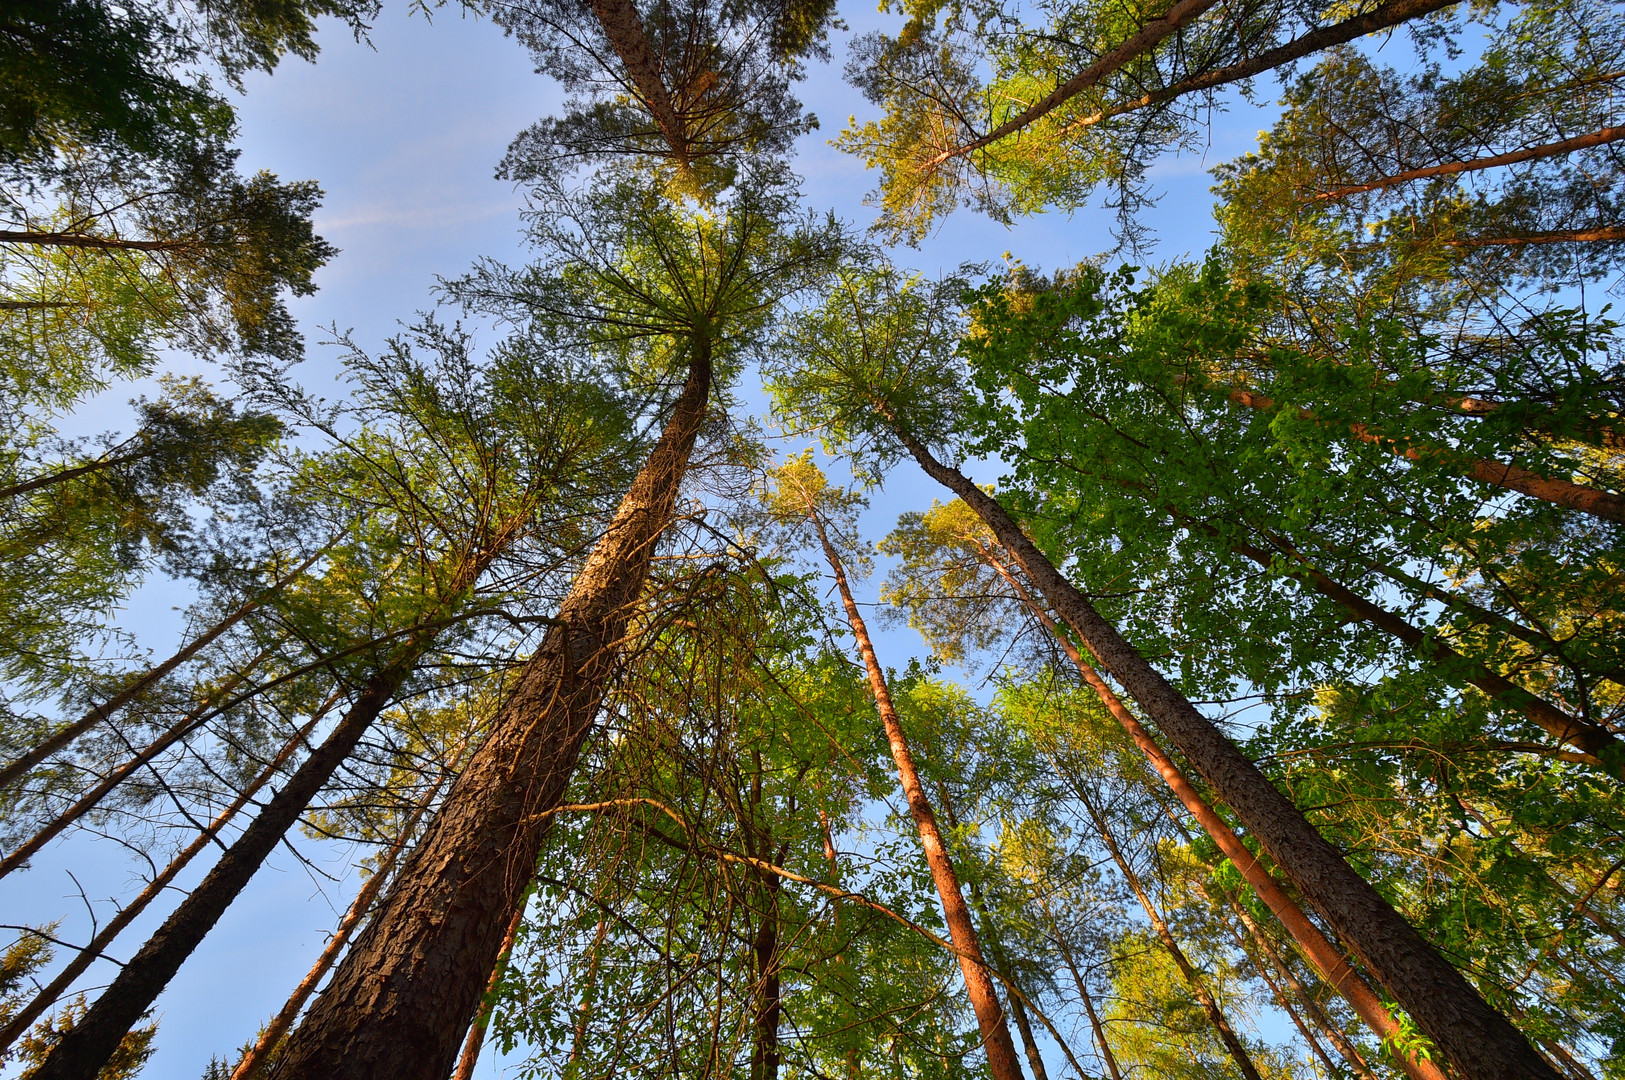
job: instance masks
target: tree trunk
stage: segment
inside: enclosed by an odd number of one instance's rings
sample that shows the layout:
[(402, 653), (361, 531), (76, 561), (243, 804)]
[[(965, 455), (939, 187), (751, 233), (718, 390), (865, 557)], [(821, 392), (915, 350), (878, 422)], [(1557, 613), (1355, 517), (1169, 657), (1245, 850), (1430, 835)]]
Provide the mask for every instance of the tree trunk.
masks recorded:
[(103, 703), (92, 708), (83, 717), (50, 736), (20, 758), (0, 770), (0, 790), (4, 789), (31, 769), (92, 728), (105, 721), (240, 622), (272, 596), (293, 582), (331, 548), (334, 541), (330, 541), (269, 587), (241, 605), (202, 634), (190, 641), (166, 660), (150, 669)]
[(753, 943), (756, 983), (753, 996), (755, 1012), (753, 1048), (749, 1080), (777, 1080), (780, 1062), (779, 1037), (781, 1002), (779, 903), (782, 879), (766, 873), (758, 873), (758, 880), (766, 899)]
[(151, 1006), (181, 966), (231, 904), (396, 693), (423, 648), (418, 645), (373, 678), (339, 724), (295, 772), (204, 879), (129, 962), (88, 1011), (53, 1048), (30, 1080), (83, 1080), (96, 1076), (118, 1047), (124, 1036)]
[(500, 983), (525, 912), (525, 905), (522, 901), (515, 910), (506, 931), (496, 967), (492, 971), (482, 998), (482, 1003), (468, 1032), (453, 1080), (471, 1080), (487, 1032), (495, 1003), (491, 999)]
[(304, 744), (311, 730), (329, 710), (338, 697), (336, 693), (284, 745), (279, 752), (236, 798), (139, 893), (122, 907), (82, 950), (0, 1030), (0, 1055), (26, 1032), (32, 1023), (58, 1000), (78, 978), (151, 903), (165, 892), (173, 881), (195, 856), (214, 843), (224, 828), (282, 768)]
[(855, 638), (912, 817), (919, 833), (933, 880), (937, 886), (951, 940), (954, 945), (994, 1080), (1022, 1080), (1022, 1073), (992, 978), (983, 961), (980, 944), (953, 865), (919, 776), (865, 624), (849, 588), (842, 564), (809, 497), (805, 507), (826, 555)]
[(1289, 967), (1244, 905), (1233, 896), (1226, 895), (1226, 900), (1239, 917), (1256, 947), (1298, 1001), (1303, 1010), (1361, 1080), (1373, 1080), (1369, 1065), (1352, 1041), (1342, 1032)]
[[(1625, 743), (1606, 729), (1561, 710), (1476, 661), (1470, 659), (1391, 612), (1339, 584), (1301, 558), (1291, 546), (1283, 542), (1277, 545), (1301, 568), (1287, 571), (1290, 576), (1333, 600), (1358, 617), (1404, 643), (1426, 661), (1439, 667), (1449, 679), (1468, 682), (1495, 700), (1519, 711), (1557, 740), (1587, 754), (1594, 765), (1618, 779), (1625, 779)], [(1235, 541), (1232, 549), (1268, 569), (1274, 561), (1267, 550)]]
[(444, 776), (425, 793), (402, 826), (396, 839), (357, 894), (350, 907), (315, 962), (276, 1015), (264, 1029), (231, 1074), (230, 1080), (252, 1080), (263, 1068), (268, 1057), (292, 1025), (309, 998), (343, 950), (355, 928), (364, 919), (393, 866), (444, 783)]
[(665, 84), (660, 64), (649, 42), (633, 0), (590, 0), (591, 8), (612, 48), (620, 60), (637, 95), (658, 126), (680, 168), (687, 169), (690, 163), (686, 127), (677, 112)]
[(1567, 154), (1580, 150), (1625, 139), (1625, 127), (1608, 127), (1592, 133), (1525, 149), (1466, 161), (1458, 161), (1402, 171), (1376, 180), (1334, 188), (1314, 195), (1310, 201), (1319, 202), (1337, 200), (1353, 195), (1386, 188), (1413, 181), (1484, 170)]
[[(1079, 673), (1114, 718), (1140, 748), (1162, 780), (1276, 916), (1326, 982), (1344, 996), (1367, 1025), (1382, 1039), (1392, 1038), (1401, 1031), (1387, 1008), (1343, 955), (1275, 881), (1267, 869), (1196, 789), (1151, 735), (1098, 674), (1016, 576), (984, 545), (981, 553), (1057, 640)], [(1408, 1058), (1401, 1064), (1413, 1080), (1445, 1080), (1441, 1071), (1429, 1060)]]
[(1146, 20), (1137, 32), (1018, 115), (970, 142), (939, 154), (923, 167), (927, 169), (985, 147), (1034, 123), (1086, 89), (1093, 87), (1185, 26), (1195, 20), (1212, 7), (1215, 0), (1178, 0), (1166, 13)]
[(997, 502), (957, 470), (943, 465), (915, 437), (899, 429), (896, 434), (924, 470), (965, 501), (1019, 560), (1044, 597), (1234, 811), (1293, 882), (1467, 1080), (1557, 1080), (1558, 1075), (1508, 1019), (1495, 1011), (1457, 971), (1361, 877), (1239, 749), (1144, 659), (1039, 550)]
[(1202, 978), (1190, 963), (1160, 912), (1153, 903), (1138, 876), (1118, 846), (1110, 829), (1102, 814), (1080, 788), (1075, 793), (1093, 821), (1105, 846), (1151, 923), (1158, 937), (1168, 952), (1240, 1071), (1247, 1080), (1262, 1080), (1254, 1064)]
[(687, 380), (664, 431), (574, 583), (537, 653), (523, 666), (484, 743), (465, 768), (370, 923), (289, 1042), (274, 1074), (280, 1080), (340, 1080), (385, 1077), (395, 1080), (444, 1080), (454, 1065), (458, 1048), (501, 950), (505, 927), (526, 894), (549, 819), (535, 816), (559, 804), (619, 656), (628, 619), (642, 592), (654, 546), (672, 518), (677, 491), (706, 412), (711, 379), (709, 343), (697, 338)]

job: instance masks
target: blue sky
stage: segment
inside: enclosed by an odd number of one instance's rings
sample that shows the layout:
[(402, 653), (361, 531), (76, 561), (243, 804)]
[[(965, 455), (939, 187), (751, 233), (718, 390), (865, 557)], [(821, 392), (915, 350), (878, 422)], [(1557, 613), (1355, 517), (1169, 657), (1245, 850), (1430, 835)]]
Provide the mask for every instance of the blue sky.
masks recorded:
[[(273, 75), (252, 77), (241, 103), (243, 167), (269, 169), (285, 179), (316, 178), (328, 193), (316, 225), (343, 252), (317, 276), (321, 291), (292, 305), (311, 345), (303, 379), (320, 393), (337, 369), (336, 350), (322, 347), (322, 327), (335, 324), (371, 347), (432, 302), (436, 275), (456, 275), (480, 255), (520, 261), (519, 193), (492, 173), (512, 136), (558, 103), (558, 88), (533, 72), (528, 56), (493, 25), (444, 8), (431, 21), (390, 4), (363, 45), (334, 25), (324, 29), (317, 63), (287, 62)], [(156, 1080), (197, 1078), (213, 1055), (229, 1056), (276, 1009), (315, 956), (354, 890), (348, 849), (302, 845), (338, 883), (326, 881), (281, 850), (178, 976), (160, 1002), (159, 1050), (145, 1075)], [(0, 888), (8, 921), (39, 923), (67, 914), (59, 934), (71, 942), (91, 936), (79, 885), (105, 918), (111, 898), (130, 893), (138, 868), (118, 845), (80, 838), (42, 853), (31, 870)], [(1108, 214), (1097, 211), (1032, 219), (1011, 230), (962, 211), (916, 251), (899, 252), (898, 261), (931, 273), (971, 260), (997, 260), (1006, 252), (1045, 269), (1071, 264), (1111, 247)], [(864, 115), (869, 106), (839, 79), (847, 34), (836, 35), (834, 63), (814, 68), (801, 96), (824, 125), (797, 148), (808, 204), (864, 226), (872, 216), (861, 200), (873, 183), (860, 164), (826, 145), (853, 113)], [(1154, 176), (1165, 197), (1147, 220), (1161, 238), (1157, 259), (1201, 254), (1212, 241), (1208, 168), (1249, 148), (1268, 115), (1248, 110), (1217, 120), (1208, 152), (1167, 161)], [(167, 653), (182, 630), (177, 610), (187, 597), (146, 589), (129, 612), (158, 653)], [(923, 506), (937, 493), (914, 476), (899, 474), (875, 500), (867, 524), (873, 537), (886, 532), (900, 511)], [(896, 630), (883, 638), (887, 663), (902, 667), (919, 641)], [(162, 912), (139, 920), (114, 952), (125, 957), (154, 928)], [(887, 18), (862, 7), (841, 12), (855, 32), (883, 24)], [(113, 417), (131, 390), (123, 386), (95, 418)], [(498, 1075), (488, 1060), (480, 1075)]]

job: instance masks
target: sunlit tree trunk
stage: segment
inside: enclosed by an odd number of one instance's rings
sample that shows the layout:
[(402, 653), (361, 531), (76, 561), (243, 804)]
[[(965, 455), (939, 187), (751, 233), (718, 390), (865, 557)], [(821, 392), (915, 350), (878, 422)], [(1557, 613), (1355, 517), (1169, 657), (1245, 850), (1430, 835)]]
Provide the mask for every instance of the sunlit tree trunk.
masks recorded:
[(954, 867), (921, 781), (865, 624), (850, 590), (842, 563), (810, 498), (806, 503), (807, 516), (816, 530), (830, 567), (855, 639), (898, 772), (905, 797), (920, 836), (975, 1015), (994, 1080), (1022, 1080), (1022, 1073), (992, 978), (986, 967), (978, 937)]

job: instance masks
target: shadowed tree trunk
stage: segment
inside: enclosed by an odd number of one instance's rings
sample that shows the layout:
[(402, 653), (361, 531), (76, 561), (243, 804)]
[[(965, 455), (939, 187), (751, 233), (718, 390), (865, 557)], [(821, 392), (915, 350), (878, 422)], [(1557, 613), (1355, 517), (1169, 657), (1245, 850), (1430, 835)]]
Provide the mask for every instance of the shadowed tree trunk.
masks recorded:
[[(1127, 707), (1121, 701), (1022, 583), (985, 544), (980, 545), (983, 558), (1007, 581), (1044, 627), (1052, 633), (1086, 683), (1147, 758), (1166, 785), (1269, 907), (1329, 985), (1337, 989), (1379, 1038), (1391, 1039), (1401, 1032), (1391, 1013), (1341, 953), (1278, 885), (1270, 873), (1205, 799)], [(1413, 1080), (1444, 1080), (1443, 1074), (1431, 1060), (1407, 1058), (1401, 1064)]]
[(1515, 151), (1470, 160), (1450, 162), (1407, 170), (1374, 180), (1334, 188), (1314, 195), (1310, 201), (1319, 202), (1337, 200), (1356, 194), (1383, 189), (1413, 181), (1484, 170), (1571, 153), (1575, 151), (1625, 139), (1625, 127), (1615, 126), (1568, 139)]
[(1236, 814), (1297, 887), (1467, 1080), (1557, 1080), (1559, 1075), (1510, 1022), (1487, 1003), (1467, 981), (1346, 862), (1305, 817), (1219, 729), (1158, 673), (1045, 557), (999, 503), (957, 470), (944, 465), (917, 439), (893, 423), (894, 433), (924, 470), (967, 503), (1020, 562), (1043, 596)]
[(477, 750), (389, 891), (377, 915), (336, 971), (330, 985), (289, 1040), (274, 1075), (279, 1080), (444, 1080), (454, 1066), (459, 1046), (501, 951), (506, 926), (526, 894), (550, 817), (536, 817), (559, 804), (619, 657), (628, 620), (643, 590), (655, 544), (672, 519), (676, 496), (707, 409), (712, 374), (708, 340), (695, 337), (687, 380), (662, 434), (577, 578), (536, 654), (523, 666), (483, 745)]

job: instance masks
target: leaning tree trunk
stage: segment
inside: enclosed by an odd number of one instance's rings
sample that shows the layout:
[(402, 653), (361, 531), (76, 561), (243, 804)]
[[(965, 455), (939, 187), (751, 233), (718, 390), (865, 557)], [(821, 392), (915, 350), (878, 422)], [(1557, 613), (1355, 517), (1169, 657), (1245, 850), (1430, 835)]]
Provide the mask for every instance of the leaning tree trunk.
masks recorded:
[[(1055, 637), (1080, 675), (1139, 748), (1168, 787), (1280, 921), (1324, 979), (1348, 1000), (1362, 1020), (1381, 1038), (1389, 1041), (1401, 1032), (1390, 1011), (1333, 944), (1280, 887), (1260, 860), (1250, 851), (1107, 684), (1022, 583), (984, 544), (981, 549), (982, 557), (1001, 575), (1044, 627)], [(1444, 1080), (1442, 1071), (1430, 1060), (1406, 1056), (1399, 1059), (1411, 1080)]]
[(978, 1025), (994, 1080), (1022, 1080), (1022, 1073), (1012, 1039), (967, 906), (948, 851), (927, 798), (866, 627), (848, 585), (843, 566), (809, 497), (806, 509), (826, 554), (865, 668), (912, 817), (915, 821), (944, 911), (944, 915)]
[(1304, 896), (1312, 902), (1361, 961), (1393, 995), (1466, 1080), (1559, 1080), (1559, 1075), (1510, 1022), (1496, 1010), (1356, 871), (1240, 749), (1154, 668), (1049, 561), (999, 503), (958, 470), (941, 464), (919, 440), (894, 425), (897, 436), (925, 471), (965, 501), (1023, 565), (1048, 602), (1238, 816)]
[(1203, 979), (1196, 971), (1173, 935), (1165, 919), (1152, 901), (1139, 877), (1119, 847), (1101, 811), (1097, 809), (1083, 791), (1076, 793), (1095, 825), (1101, 839), (1170, 956), (1243, 1076), (1250, 1080), (1262, 1080), (1252, 1060)]
[(87, 1080), (98, 1075), (130, 1029), (142, 1018), (175, 974), (239, 894), (396, 693), (424, 647), (418, 646), (373, 677), (341, 722), (306, 760), (198, 885), (128, 963), (87, 1012), (52, 1049), (30, 1080)]
[(536, 654), (524, 665), (485, 742), (468, 763), (370, 923), (289, 1042), (274, 1074), (280, 1080), (444, 1080), (454, 1067), (459, 1047), (500, 953), (506, 927), (526, 893), (549, 819), (537, 817), (560, 802), (620, 654), (629, 616), (643, 589), (655, 544), (672, 519), (676, 496), (707, 409), (711, 379), (709, 345), (698, 338), (685, 385), (664, 431), (576, 580)]

